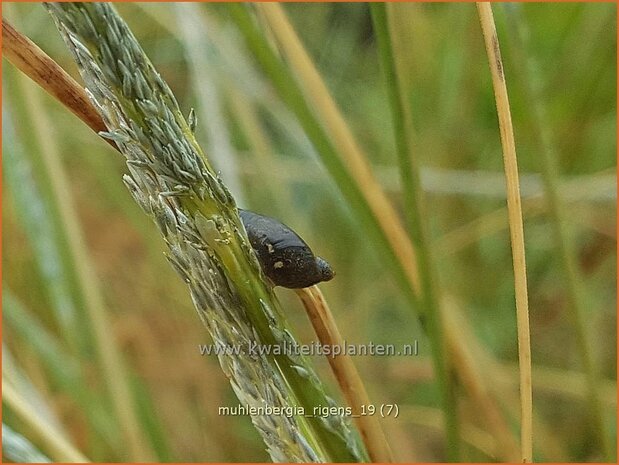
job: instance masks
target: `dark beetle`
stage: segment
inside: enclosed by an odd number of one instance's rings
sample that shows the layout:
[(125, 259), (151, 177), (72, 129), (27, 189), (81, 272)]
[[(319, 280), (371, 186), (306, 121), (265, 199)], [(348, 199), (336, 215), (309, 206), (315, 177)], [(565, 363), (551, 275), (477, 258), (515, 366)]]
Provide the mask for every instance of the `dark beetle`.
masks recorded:
[(239, 209), (239, 214), (264, 273), (275, 285), (295, 289), (309, 287), (319, 282), (331, 280), (335, 274), (328, 263), (324, 259), (315, 256), (307, 244), (293, 231), (288, 227), (275, 219), (245, 210)]

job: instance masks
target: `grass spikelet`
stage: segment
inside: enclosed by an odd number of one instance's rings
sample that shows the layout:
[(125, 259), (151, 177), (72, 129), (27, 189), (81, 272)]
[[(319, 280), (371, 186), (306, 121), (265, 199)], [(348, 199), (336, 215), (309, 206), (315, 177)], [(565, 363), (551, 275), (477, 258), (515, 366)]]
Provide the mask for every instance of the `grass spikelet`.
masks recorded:
[[(114, 140), (127, 160), (129, 172), (124, 181), (135, 200), (155, 221), (170, 251), (167, 257), (189, 287), (192, 299), (201, 319), (217, 345), (246, 349), (253, 343), (275, 345), (291, 337), (272, 291), (264, 282), (236, 210), (235, 201), (204, 155), (167, 84), (160, 77), (129, 30), (111, 5), (105, 3), (57, 4), (46, 4), (79, 67), (93, 102), (102, 116), (108, 129), (106, 136)], [(241, 349), (238, 353), (219, 353), (219, 361), (241, 404), (256, 407), (268, 404), (274, 407), (302, 406), (310, 410), (313, 406), (330, 402), (312, 369), (305, 361), (284, 356), (253, 354)], [(342, 417), (329, 419), (256, 415), (251, 419), (261, 434), (274, 461), (302, 462), (315, 461), (359, 461), (363, 456), (362, 448)]]

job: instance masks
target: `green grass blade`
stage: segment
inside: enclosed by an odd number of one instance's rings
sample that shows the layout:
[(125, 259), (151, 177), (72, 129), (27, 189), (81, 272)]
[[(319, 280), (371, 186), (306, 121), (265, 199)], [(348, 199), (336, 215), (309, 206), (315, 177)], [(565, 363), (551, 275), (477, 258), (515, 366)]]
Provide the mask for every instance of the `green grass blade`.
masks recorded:
[(407, 100), (399, 79), (396, 60), (390, 32), (386, 3), (371, 3), (370, 9), (389, 100), (400, 169), (404, 207), (410, 238), (417, 252), (418, 264), (422, 293), (422, 301), (425, 308), (424, 312), (428, 335), (432, 344), (433, 359), (442, 400), (442, 404), (446, 426), (446, 445), (448, 460), (454, 462), (459, 460), (460, 439), (458, 430), (457, 409), (454, 380), (449, 373), (446, 347), (441, 326), (440, 296), (437, 288), (438, 282), (429, 239), (429, 223), (424, 193), (421, 187), (419, 166), (417, 161), (418, 155), (411, 149), (412, 129), (411, 116), (407, 109)]
[(66, 336), (69, 345), (76, 349), (84, 346), (87, 337), (76, 304), (72, 282), (72, 273), (66, 245), (60, 238), (57, 212), (53, 203), (49, 198), (49, 185), (45, 184), (46, 177), (41, 175), (40, 165), (33, 163), (27, 154), (32, 155), (36, 149), (32, 144), (32, 138), (27, 139), (28, 146), (22, 145), (23, 137), (17, 138), (12, 122), (14, 117), (20, 119), (24, 111), (23, 104), (15, 98), (15, 90), (12, 70), (5, 70), (4, 86), (6, 98), (3, 104), (3, 167), (6, 184), (12, 193), (16, 211), (34, 252), (34, 256), (50, 303), (50, 308), (58, 325)]

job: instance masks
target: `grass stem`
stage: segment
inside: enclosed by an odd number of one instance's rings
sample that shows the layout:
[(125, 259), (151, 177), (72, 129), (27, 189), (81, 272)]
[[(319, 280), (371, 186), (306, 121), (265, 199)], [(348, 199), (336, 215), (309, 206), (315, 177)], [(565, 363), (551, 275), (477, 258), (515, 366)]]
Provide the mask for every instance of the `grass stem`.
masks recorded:
[[(90, 102), (86, 93), (80, 85), (50, 57), (29, 39), (15, 29), (8, 21), (2, 18), (2, 53), (9, 61), (56, 99), (62, 102), (81, 120), (97, 133), (106, 130), (105, 124)], [(114, 142), (107, 140), (111, 145)]]
[(519, 177), (513, 129), (503, 65), (500, 52), (497, 32), (490, 3), (486, 2), (478, 2), (477, 7), (490, 67), (498, 115), (506, 178), (508, 215), (509, 221), (515, 284), (516, 306), (518, 334), (518, 348), (520, 368), (521, 436), (521, 458), (524, 463), (532, 462), (533, 449), (532, 412), (533, 408), (532, 395), (531, 360), (530, 332), (524, 235), (521, 201), (519, 190)]
[[(362, 407), (372, 405), (360, 376), (350, 356), (346, 354), (341, 354), (336, 356), (328, 356), (328, 361), (344, 395), (353, 411), (356, 423), (367, 449), (370, 459), (374, 462), (386, 463), (392, 461), (392, 455), (384, 433), (378, 420), (378, 415), (371, 415), (363, 414)], [(323, 294), (317, 286), (303, 289), (297, 289), (297, 293), (303, 303), (321, 345), (344, 348), (345, 343)]]

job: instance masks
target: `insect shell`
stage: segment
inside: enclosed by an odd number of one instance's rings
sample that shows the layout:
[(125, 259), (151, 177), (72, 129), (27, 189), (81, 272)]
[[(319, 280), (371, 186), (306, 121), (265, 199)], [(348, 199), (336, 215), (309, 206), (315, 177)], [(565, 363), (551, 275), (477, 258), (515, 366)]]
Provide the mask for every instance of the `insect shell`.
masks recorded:
[(264, 274), (271, 280), (274, 285), (295, 289), (309, 287), (319, 282), (331, 280), (335, 274), (331, 267), (324, 259), (315, 256), (307, 244), (293, 231), (288, 227), (275, 219), (246, 210), (239, 209), (239, 214), (245, 228), (251, 244), (257, 256)]

